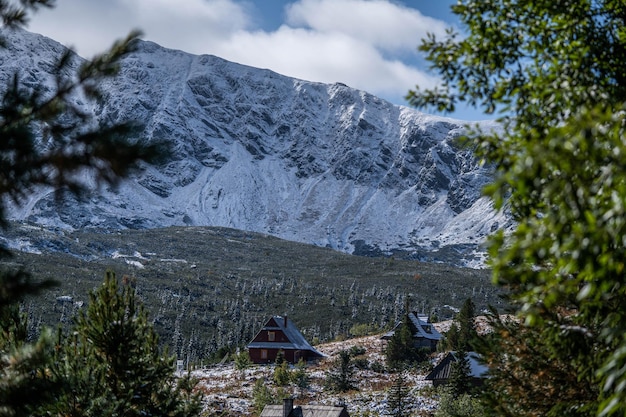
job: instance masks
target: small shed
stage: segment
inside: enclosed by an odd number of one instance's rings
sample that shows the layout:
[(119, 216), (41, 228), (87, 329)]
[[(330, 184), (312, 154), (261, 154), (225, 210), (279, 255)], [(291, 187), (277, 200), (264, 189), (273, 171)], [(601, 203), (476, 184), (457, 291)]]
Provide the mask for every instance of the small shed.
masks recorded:
[(284, 400), (283, 405), (266, 405), (259, 417), (349, 417), (349, 413), (347, 411), (345, 406), (309, 405), (303, 405), (294, 407), (293, 403), (293, 399), (289, 398)]
[[(431, 351), (436, 351), (437, 343), (441, 340), (442, 336), (429, 321), (427, 316), (420, 315), (415, 312), (408, 312), (409, 325), (413, 336), (414, 347), (418, 348), (425, 347), (431, 349)], [(394, 328), (394, 329), (386, 333), (382, 337), (383, 340), (389, 340), (402, 323), (398, 323)]]
[[(446, 384), (450, 379), (452, 368), (452, 364), (458, 361), (458, 355), (456, 351), (451, 351), (443, 358), (425, 378), (425, 380), (429, 380), (433, 382), (433, 386), (436, 387)], [(474, 385), (478, 385), (482, 384), (482, 380), (487, 376), (488, 368), (480, 359), (480, 355), (475, 352), (468, 352), (466, 353), (470, 368), (470, 375)]]
[(279, 351), (283, 351), (286, 361), (293, 364), (302, 359), (307, 362), (317, 360), (325, 356), (314, 348), (308, 342), (292, 321), (285, 316), (273, 316), (266, 323), (247, 347), (251, 361), (258, 364), (274, 362)]

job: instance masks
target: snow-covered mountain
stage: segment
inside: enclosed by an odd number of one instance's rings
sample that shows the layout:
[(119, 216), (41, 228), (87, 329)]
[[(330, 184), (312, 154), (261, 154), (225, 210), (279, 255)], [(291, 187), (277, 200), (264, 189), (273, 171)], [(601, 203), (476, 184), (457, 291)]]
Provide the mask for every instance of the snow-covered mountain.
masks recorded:
[[(67, 200), (58, 206), (49, 190), (38, 191), (23, 206), (11, 208), (11, 218), (64, 228), (152, 228), (174, 225), (222, 226), (271, 234), (290, 240), (305, 242), (358, 254), (400, 252), (424, 259), (437, 259), (431, 254), (453, 246), (469, 254), (492, 231), (508, 223), (479, 192), (490, 179), (491, 171), (480, 165), (471, 152), (454, 144), (463, 131), (462, 123), (451, 119), (432, 116), (389, 103), (374, 96), (339, 83), (329, 85), (290, 78), (270, 71), (236, 64), (213, 56), (198, 56), (140, 41), (135, 52), (123, 61), (120, 76), (104, 85), (104, 101), (91, 109), (101, 120), (116, 121), (138, 120), (143, 128), (141, 141), (168, 141), (173, 147), (168, 160), (157, 166), (149, 166), (114, 190), (101, 190), (86, 201)], [(9, 36), (7, 48), (0, 50), (0, 82), (17, 69), (25, 83), (37, 83), (50, 77), (56, 59), (63, 51), (63, 46), (40, 35), (20, 31)]]

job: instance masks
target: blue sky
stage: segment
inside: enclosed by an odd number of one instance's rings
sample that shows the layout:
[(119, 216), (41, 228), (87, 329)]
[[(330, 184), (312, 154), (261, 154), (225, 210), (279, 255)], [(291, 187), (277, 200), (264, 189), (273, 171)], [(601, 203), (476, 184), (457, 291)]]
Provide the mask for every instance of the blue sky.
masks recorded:
[[(43, 34), (74, 48), (81, 55), (87, 58), (107, 48), (116, 39), (135, 29), (144, 31), (144, 38), (165, 46), (196, 54), (213, 54), (232, 61), (261, 68), (268, 68), (282, 74), (307, 80), (329, 83), (340, 82), (371, 93), (397, 104), (405, 105), (404, 95), (415, 85), (426, 88), (435, 86), (440, 80), (430, 71), (416, 47), (428, 32), (443, 35), (446, 28), (457, 23), (449, 8), (457, 0), (135, 0), (58, 0), (56, 9), (39, 11), (31, 20), (29, 30)], [(462, 109), (448, 116), (465, 120), (477, 120), (487, 118), (478, 111)]]

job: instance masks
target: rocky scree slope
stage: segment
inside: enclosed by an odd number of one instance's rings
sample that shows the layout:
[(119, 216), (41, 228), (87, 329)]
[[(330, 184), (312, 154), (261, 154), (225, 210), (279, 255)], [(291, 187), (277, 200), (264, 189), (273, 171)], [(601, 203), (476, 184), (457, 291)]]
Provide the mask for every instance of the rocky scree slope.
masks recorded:
[[(157, 165), (143, 165), (142, 170), (115, 190), (103, 189), (84, 201), (68, 199), (58, 205), (50, 190), (41, 189), (19, 207), (10, 207), (10, 219), (69, 229), (92, 228), (107, 230), (129, 228), (153, 228), (177, 225), (220, 226), (271, 234), (285, 239), (314, 244), (356, 254), (395, 255), (436, 261), (452, 248), (456, 264), (480, 265), (479, 247), (489, 233), (510, 223), (502, 213), (496, 213), (480, 191), (490, 179), (490, 169), (480, 165), (470, 150), (459, 147), (456, 140), (464, 133), (463, 123), (451, 119), (432, 116), (388, 102), (338, 83), (330, 85), (294, 79), (270, 71), (236, 64), (211, 55), (198, 56), (164, 48), (151, 42), (137, 41), (136, 50), (122, 62), (119, 78), (105, 82), (103, 99), (94, 105), (75, 99), (102, 122), (134, 120), (142, 127), (136, 141), (166, 141), (172, 149), (166, 160)], [(16, 71), (27, 88), (52, 79), (56, 60), (65, 47), (45, 37), (24, 31), (8, 32), (8, 47), (0, 51), (0, 86)], [(73, 65), (79, 65), (82, 59), (76, 55)]]

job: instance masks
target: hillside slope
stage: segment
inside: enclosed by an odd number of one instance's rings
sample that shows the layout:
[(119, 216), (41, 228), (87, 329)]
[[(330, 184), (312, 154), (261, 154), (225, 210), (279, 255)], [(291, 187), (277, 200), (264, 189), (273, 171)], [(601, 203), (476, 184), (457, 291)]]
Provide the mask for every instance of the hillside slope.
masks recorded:
[(246, 345), (271, 315), (288, 315), (309, 339), (323, 341), (350, 336), (354, 325), (380, 331), (394, 324), (405, 310), (407, 302), (416, 310), (444, 318), (455, 313), (445, 305), (459, 308), (468, 297), (472, 297), (479, 311), (491, 304), (502, 307), (501, 291), (491, 285), (489, 271), (404, 260), (354, 256), (315, 246), (296, 243), (261, 234), (214, 227), (175, 227), (160, 229), (122, 230), (106, 234), (87, 230), (71, 232), (61, 230), (51, 231), (33, 224), (14, 224), (0, 241), (19, 243), (14, 258), (2, 263), (0, 267), (23, 267), (37, 278), (53, 278), (61, 284), (24, 304), (32, 331), (37, 332), (42, 324), (70, 323), (72, 318), (88, 301), (88, 292), (102, 283), (106, 269), (114, 270), (120, 279), (126, 276), (134, 282), (140, 298), (146, 305), (151, 319), (169, 350), (193, 361), (206, 360), (220, 348)]

